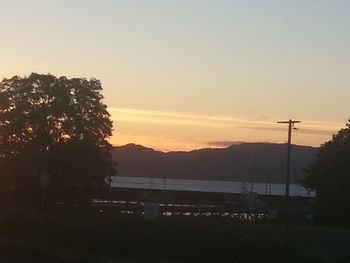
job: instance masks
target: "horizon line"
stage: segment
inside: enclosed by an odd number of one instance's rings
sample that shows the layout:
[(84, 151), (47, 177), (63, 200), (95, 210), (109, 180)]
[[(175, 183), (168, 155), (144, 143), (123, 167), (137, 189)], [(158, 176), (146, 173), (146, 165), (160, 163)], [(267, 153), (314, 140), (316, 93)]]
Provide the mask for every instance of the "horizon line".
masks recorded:
[[(201, 150), (210, 149), (227, 149), (233, 146), (237, 146), (247, 144), (267, 144), (282, 145), (286, 145), (289, 143), (285, 142), (268, 142), (260, 141), (262, 142), (256, 141), (258, 142), (248, 142), (232, 143), (231, 145), (225, 146), (219, 147), (221, 146), (211, 147), (197, 148), (189, 150), (174, 150), (166, 151), (158, 149), (144, 145), (132, 142), (121, 145), (113, 145), (112, 143), (112, 147), (116, 148), (119, 147), (124, 147), (130, 145), (140, 146), (144, 148), (165, 153), (174, 152), (189, 152)], [(316, 149), (322, 147), (320, 146), (316, 147), (316, 146), (307, 145), (295, 144), (290, 144), (293, 146), (305, 147), (316, 148)]]

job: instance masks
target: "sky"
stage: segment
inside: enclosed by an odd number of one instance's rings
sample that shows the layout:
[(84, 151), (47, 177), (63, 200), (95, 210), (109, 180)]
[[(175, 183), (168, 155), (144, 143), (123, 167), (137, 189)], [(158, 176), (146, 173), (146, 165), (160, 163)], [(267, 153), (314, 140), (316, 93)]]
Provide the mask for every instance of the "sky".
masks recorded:
[(350, 0), (303, 0), (236, 0), (195, 0), (135, 0), (131, 1), (111, 0), (0, 0), (0, 78), (28, 75), (32, 72), (53, 74), (57, 76), (96, 78), (102, 80), (104, 100), (114, 122), (114, 132), (110, 140), (113, 145), (134, 143), (164, 151), (196, 149), (210, 147), (225, 147), (231, 144), (246, 142), (265, 142), (282, 143), (287, 141), (287, 126), (275, 122), (293, 119), (302, 121), (293, 132), (293, 144), (319, 146), (345, 125), (349, 118), (350, 76)]

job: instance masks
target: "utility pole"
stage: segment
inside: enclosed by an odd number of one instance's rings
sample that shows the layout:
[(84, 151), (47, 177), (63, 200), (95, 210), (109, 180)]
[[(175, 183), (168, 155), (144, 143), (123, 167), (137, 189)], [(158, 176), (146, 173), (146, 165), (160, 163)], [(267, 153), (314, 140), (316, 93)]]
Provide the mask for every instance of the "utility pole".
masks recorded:
[(250, 193), (251, 196), (253, 196), (253, 188), (255, 176), (256, 162), (256, 157), (254, 156), (252, 160), (251, 178)]
[(302, 121), (294, 121), (290, 119), (287, 121), (278, 121), (277, 123), (289, 124), (288, 125), (288, 137), (287, 152), (287, 156), (286, 175), (286, 183), (285, 196), (288, 197), (289, 197), (289, 193), (290, 175), (290, 161), (291, 143), (291, 138), (292, 128), (296, 129), (294, 126), (295, 123), (299, 123)]
[(285, 230), (287, 233), (287, 226), (290, 222), (291, 218), (289, 203), (289, 194), (290, 174), (290, 162), (291, 142), (291, 138), (292, 128), (297, 129), (294, 127), (295, 123), (299, 123), (302, 121), (294, 121), (290, 119), (287, 121), (279, 121), (276, 123), (288, 124), (288, 135), (287, 154), (286, 174), (286, 180), (285, 199), (285, 204), (284, 202), (285, 207), (284, 222)]

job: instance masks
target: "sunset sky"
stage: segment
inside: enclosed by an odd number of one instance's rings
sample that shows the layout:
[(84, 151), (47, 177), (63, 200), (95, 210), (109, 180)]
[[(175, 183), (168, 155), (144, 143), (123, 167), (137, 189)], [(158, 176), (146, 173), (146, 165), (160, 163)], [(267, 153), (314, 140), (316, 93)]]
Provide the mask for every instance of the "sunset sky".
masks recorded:
[(287, 126), (275, 123), (290, 118), (303, 121), (293, 133), (293, 144), (318, 146), (331, 138), (332, 134), (344, 127), (350, 115), (350, 0), (303, 0), (254, 0), (231, 1), (225, 0), (188, 0), (184, 1), (168, 0), (98, 0), (0, 0), (0, 78), (36, 73), (51, 73), (58, 76), (97, 78), (101, 80), (104, 89), (103, 93), (115, 125), (111, 142), (115, 145), (135, 143), (165, 151), (176, 150), (188, 150), (206, 147), (225, 147), (233, 143), (248, 142), (285, 142), (287, 138)]

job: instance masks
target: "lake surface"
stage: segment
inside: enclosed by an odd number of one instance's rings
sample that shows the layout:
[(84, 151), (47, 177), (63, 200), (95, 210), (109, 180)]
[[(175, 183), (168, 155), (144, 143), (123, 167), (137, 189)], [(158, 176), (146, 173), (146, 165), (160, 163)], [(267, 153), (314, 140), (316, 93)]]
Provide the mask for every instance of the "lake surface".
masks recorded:
[[(256, 183), (225, 181), (199, 180), (180, 179), (158, 178), (134, 177), (125, 177), (113, 176), (111, 185), (112, 187), (145, 189), (164, 190), (194, 191), (205, 192), (235, 193), (246, 193), (252, 191), (257, 193), (260, 195), (285, 195), (285, 184), (261, 183)], [(308, 192), (303, 186), (296, 184), (290, 184), (290, 196), (315, 197), (315, 191)]]

